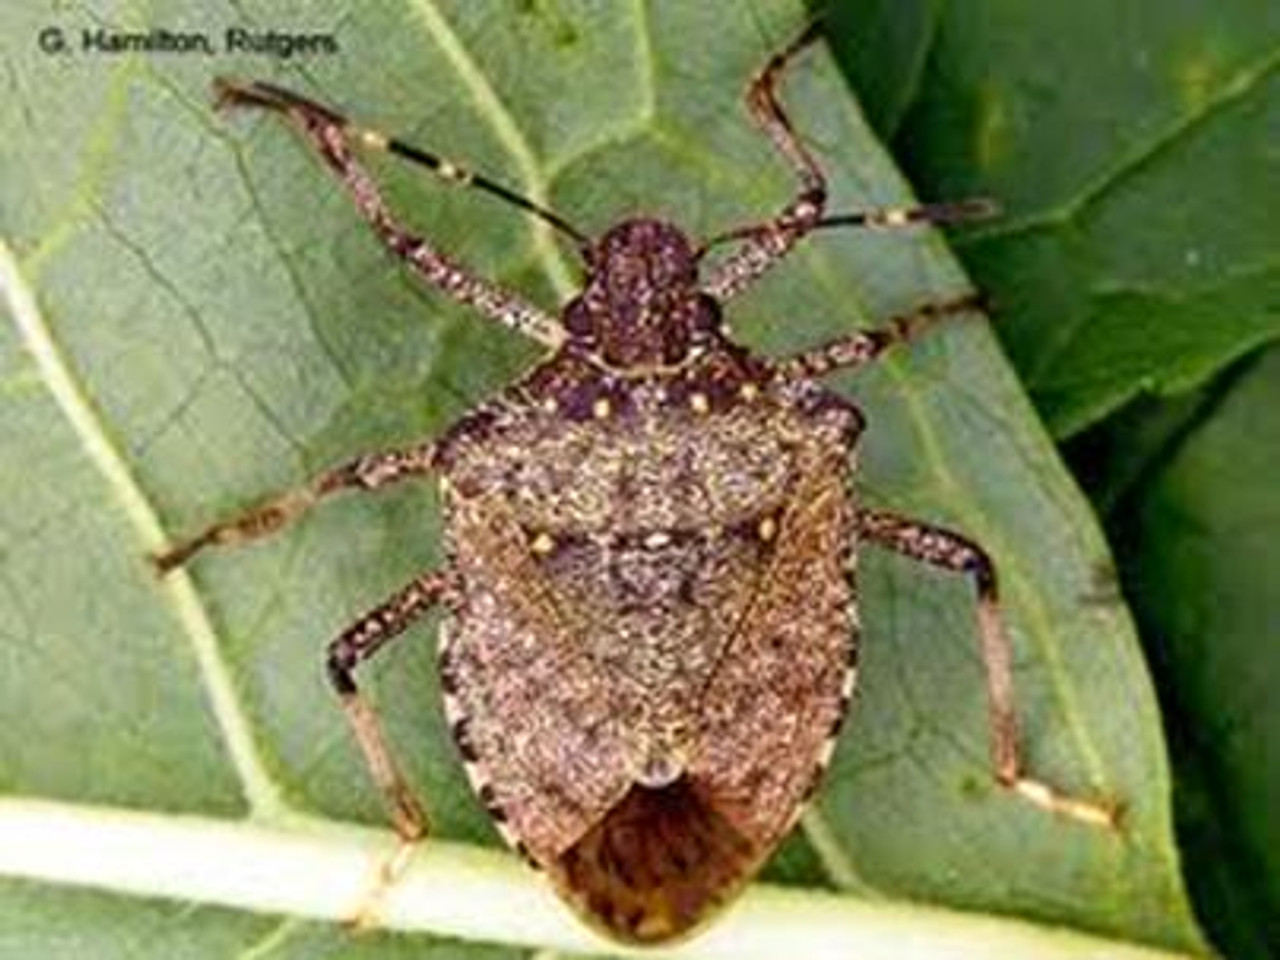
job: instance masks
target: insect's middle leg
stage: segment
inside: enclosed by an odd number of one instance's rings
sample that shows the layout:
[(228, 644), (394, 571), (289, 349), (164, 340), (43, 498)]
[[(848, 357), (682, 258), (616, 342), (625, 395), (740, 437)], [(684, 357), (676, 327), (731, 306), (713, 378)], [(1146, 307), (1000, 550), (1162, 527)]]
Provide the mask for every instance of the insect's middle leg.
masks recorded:
[(780, 361), (779, 367), (783, 376), (789, 378), (817, 378), (840, 369), (855, 369), (872, 362), (894, 345), (907, 343), (946, 319), (954, 318), (983, 309), (986, 301), (981, 293), (969, 293), (953, 299), (925, 304), (910, 312), (893, 318), (879, 328), (854, 333)]
[(983, 661), (985, 665), (992, 763), (997, 783), (1024, 799), (1051, 812), (1095, 826), (1115, 827), (1117, 815), (1115, 806), (1074, 797), (1040, 780), (1026, 775), (1019, 747), (1016, 715), (1013, 701), (1012, 650), (998, 600), (997, 582), (994, 565), (984, 550), (959, 534), (883, 511), (861, 510), (858, 516), (859, 531), (867, 540), (922, 562), (971, 576), (977, 590), (977, 619)]
[(447, 570), (420, 575), (390, 598), (346, 628), (328, 647), (326, 662), (329, 680), (337, 695), (374, 781), (382, 793), (397, 834), (408, 843), (426, 835), (429, 821), (396, 763), (376, 714), (360, 694), (354, 675), (357, 666), (372, 656), (435, 606), (449, 586), (450, 580)]
[(406, 479), (428, 475), (432, 469), (433, 443), (411, 448), (385, 451), (361, 456), (324, 473), (304, 486), (282, 493), (249, 510), (211, 525), (203, 531), (152, 557), (155, 566), (162, 575), (182, 565), (206, 547), (244, 543), (273, 534), (328, 496), (346, 490), (372, 491)]

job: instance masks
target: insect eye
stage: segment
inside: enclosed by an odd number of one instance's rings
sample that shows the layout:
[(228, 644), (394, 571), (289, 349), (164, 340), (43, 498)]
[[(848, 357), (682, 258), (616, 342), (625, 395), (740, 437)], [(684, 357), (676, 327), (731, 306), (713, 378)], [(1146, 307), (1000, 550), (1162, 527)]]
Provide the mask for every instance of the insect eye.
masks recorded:
[(721, 326), (722, 312), (719, 302), (708, 294), (699, 294), (693, 321), (693, 329), (701, 331), (715, 331)]
[(589, 337), (594, 331), (594, 327), (590, 313), (581, 297), (576, 297), (565, 308), (562, 315), (562, 322), (567, 332), (572, 336), (578, 338)]

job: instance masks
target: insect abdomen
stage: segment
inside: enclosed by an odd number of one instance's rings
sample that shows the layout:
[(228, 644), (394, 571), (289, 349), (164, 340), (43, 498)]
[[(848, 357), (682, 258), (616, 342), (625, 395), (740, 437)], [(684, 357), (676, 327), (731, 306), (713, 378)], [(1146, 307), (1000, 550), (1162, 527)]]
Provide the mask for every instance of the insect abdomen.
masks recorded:
[(714, 809), (685, 776), (657, 789), (637, 785), (549, 869), (557, 886), (588, 920), (620, 940), (639, 943), (665, 942), (687, 933), (709, 918), (751, 875), (760, 856), (751, 843)]

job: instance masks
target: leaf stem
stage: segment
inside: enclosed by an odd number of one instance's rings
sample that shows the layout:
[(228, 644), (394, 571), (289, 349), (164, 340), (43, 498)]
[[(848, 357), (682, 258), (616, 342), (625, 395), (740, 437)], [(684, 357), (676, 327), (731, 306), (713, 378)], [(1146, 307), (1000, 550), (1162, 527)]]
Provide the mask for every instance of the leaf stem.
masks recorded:
[[(1110, 960), (1170, 960), (1176, 954), (1011, 918), (972, 914), (901, 902), (869, 902), (832, 893), (758, 885), (703, 935), (668, 951), (630, 951), (600, 942), (575, 920), (534, 873), (499, 851), (443, 840), (427, 841), (381, 903), (380, 922), (386, 928), (563, 951), (675, 958), (739, 958), (791, 956), (869, 960), (1014, 957), (1053, 960), (1106, 957)], [(37, 799), (0, 798), (0, 874), (51, 883), (84, 886), (127, 895), (167, 898), (265, 913), (335, 921), (347, 919), (364, 894), (370, 871), (394, 846), (394, 838), (386, 831), (300, 817), (269, 823), (137, 811)]]

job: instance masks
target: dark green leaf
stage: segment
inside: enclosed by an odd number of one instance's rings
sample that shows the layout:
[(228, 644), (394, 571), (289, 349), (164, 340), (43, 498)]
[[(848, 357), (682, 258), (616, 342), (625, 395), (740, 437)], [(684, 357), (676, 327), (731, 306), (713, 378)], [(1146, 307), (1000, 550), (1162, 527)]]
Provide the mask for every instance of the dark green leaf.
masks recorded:
[(831, 31), (845, 66), (920, 193), (937, 199), (992, 196), (1006, 207), (1003, 219), (964, 234), (959, 251), (981, 287), (994, 296), (1000, 335), (1041, 413), (1057, 436), (1071, 435), (1143, 391), (1166, 393), (1185, 389), (1280, 332), (1280, 260), (1275, 239), (1280, 210), (1280, 158), (1275, 149), (1280, 100), (1280, 6), (1265, 0), (1208, 5), (1190, 0), (1145, 0), (1120, 6), (1100, 0), (1030, 5), (1011, 0), (943, 4), (935, 0), (845, 0), (837, 6)]
[(1098, 481), (1111, 505), (1106, 520), (1118, 546), (1125, 585), (1134, 603), (1157, 677), (1178, 760), (1178, 818), (1189, 880), (1207, 927), (1232, 958), (1272, 958), (1280, 948), (1280, 828), (1274, 814), (1280, 791), (1280, 766), (1273, 755), (1280, 735), (1280, 714), (1274, 692), (1280, 682), (1280, 604), (1275, 477), (1280, 474), (1280, 350), (1274, 347), (1240, 365), (1215, 385), (1171, 402), (1141, 404), (1090, 436), (1089, 463), (1112, 464), (1111, 476)]

